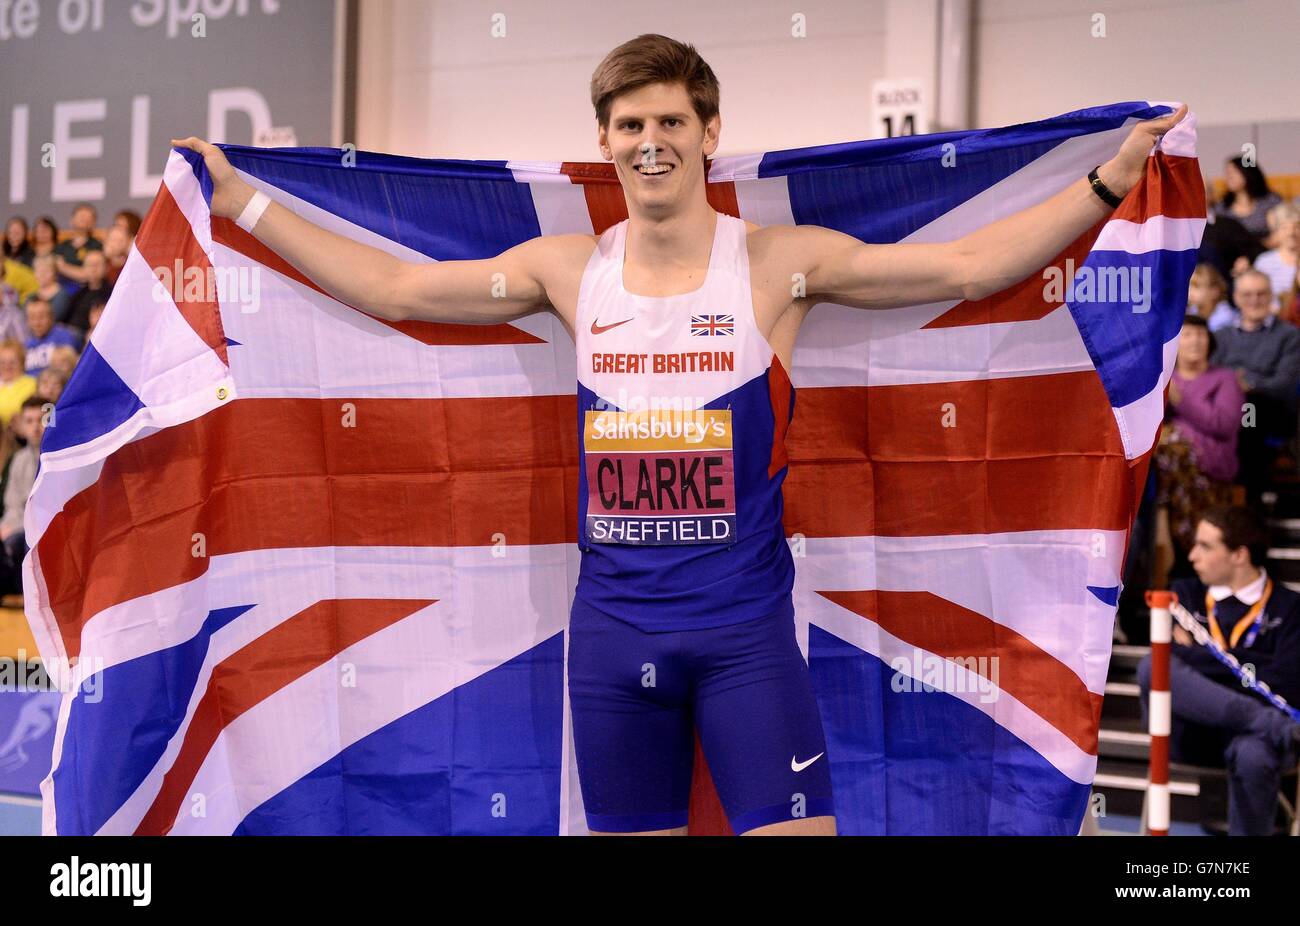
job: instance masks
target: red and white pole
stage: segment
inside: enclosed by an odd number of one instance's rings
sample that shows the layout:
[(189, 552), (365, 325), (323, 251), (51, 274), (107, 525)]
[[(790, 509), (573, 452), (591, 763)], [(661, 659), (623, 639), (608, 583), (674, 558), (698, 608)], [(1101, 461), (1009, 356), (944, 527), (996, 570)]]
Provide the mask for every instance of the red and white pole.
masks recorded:
[(1150, 763), (1147, 798), (1147, 835), (1168, 836), (1170, 817), (1169, 769), (1169, 739), (1171, 728), (1170, 661), (1171, 655), (1172, 620), (1170, 606), (1177, 598), (1169, 591), (1148, 591), (1145, 597), (1150, 609), (1151, 679), (1148, 703), (1148, 731), (1150, 735)]

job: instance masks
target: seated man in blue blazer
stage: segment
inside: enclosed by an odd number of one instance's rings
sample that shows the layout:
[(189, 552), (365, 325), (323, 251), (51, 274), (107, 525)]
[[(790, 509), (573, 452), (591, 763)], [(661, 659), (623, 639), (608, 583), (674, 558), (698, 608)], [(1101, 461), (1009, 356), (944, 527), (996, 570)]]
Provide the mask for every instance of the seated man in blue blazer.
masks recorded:
[[(1229, 831), (1231, 835), (1267, 835), (1273, 832), (1278, 789), (1283, 770), (1295, 767), (1300, 749), (1300, 725), (1245, 684), (1207, 648), (1196, 643), (1191, 635), (1175, 622), (1170, 673), (1172, 713), (1170, 753), (1177, 761), (1226, 767), (1229, 774)], [(1239, 661), (1244, 669), (1293, 706), (1300, 708), (1300, 596), (1269, 576), (1263, 565), (1268, 547), (1268, 530), (1256, 513), (1242, 507), (1222, 507), (1205, 512), (1198, 524), (1194, 545), (1188, 557), (1198, 577), (1175, 580), (1172, 589), (1181, 605), (1196, 617), (1208, 634)], [(1139, 663), (1138, 675), (1144, 719), (1147, 715), (1151, 655)]]

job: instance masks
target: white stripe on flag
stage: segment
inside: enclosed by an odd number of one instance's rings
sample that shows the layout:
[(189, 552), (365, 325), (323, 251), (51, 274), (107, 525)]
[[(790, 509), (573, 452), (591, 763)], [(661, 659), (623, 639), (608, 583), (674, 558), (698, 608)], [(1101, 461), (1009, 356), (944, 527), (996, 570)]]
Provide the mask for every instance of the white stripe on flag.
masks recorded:
[[(946, 693), (981, 711), (1041, 755), (1066, 777), (1081, 784), (1091, 784), (1096, 773), (1097, 757), (1085, 752), (1064, 734), (1004, 690), (994, 687), (995, 699), (987, 703), (981, 689), (988, 689), (988, 681), (954, 664), (954, 671), (960, 673), (962, 689)], [(811, 622), (841, 639), (875, 656), (886, 664), (911, 664), (917, 648), (926, 662), (943, 657), (902, 641), (874, 623), (823, 599)]]
[[(576, 389), (576, 356), (569, 335), (556, 315), (539, 312), (515, 323), (514, 327), (544, 339), (541, 344), (429, 345), (281, 274), (266, 270), (260, 274), (257, 312), (244, 312), (237, 302), (222, 303), (222, 320), (227, 336), (239, 343), (228, 350), (233, 375), (240, 384), (240, 397), (461, 398), (573, 394)], [(214, 251), (225, 267), (250, 266), (250, 260), (218, 243)], [(296, 344), (302, 349), (286, 352), (285, 344)]]
[(1157, 250), (1176, 251), (1197, 250), (1206, 222), (1205, 218), (1169, 218), (1158, 214), (1138, 223), (1116, 219), (1111, 220), (1102, 228), (1093, 249), (1105, 251), (1123, 251), (1132, 254), (1142, 254)]
[(181, 212), (186, 218), (201, 249), (210, 256), (212, 243), (211, 238), (209, 208), (198, 180), (189, 162), (178, 152), (174, 150), (170, 153), (163, 175), (163, 183), (171, 194)]
[(795, 345), (791, 378), (795, 387), (876, 386), (953, 382), (1086, 371), (1094, 368), (1068, 306), (1062, 305), (1038, 320), (923, 329), (919, 327), (944, 313), (951, 304), (902, 308), (879, 312), (821, 303), (814, 308)]
[(1179, 334), (1176, 335), (1163, 345), (1162, 358), (1163, 369), (1156, 386), (1145, 395), (1125, 406), (1113, 408), (1127, 459), (1134, 459), (1151, 449), (1156, 439), (1165, 412), (1164, 390), (1172, 374), (1179, 344)]
[[(1124, 532), (1096, 530), (1059, 530), (947, 536), (808, 538), (796, 572), (796, 609), (823, 598), (818, 592), (873, 590), (929, 593), (978, 614), (1018, 634), (1075, 673), (1090, 692), (1103, 694), (1108, 668), (1114, 608), (1100, 601), (1086, 586), (1105, 588), (1118, 586), (1124, 546)], [(1044, 585), (1056, 590), (1049, 613), (1044, 613)]]

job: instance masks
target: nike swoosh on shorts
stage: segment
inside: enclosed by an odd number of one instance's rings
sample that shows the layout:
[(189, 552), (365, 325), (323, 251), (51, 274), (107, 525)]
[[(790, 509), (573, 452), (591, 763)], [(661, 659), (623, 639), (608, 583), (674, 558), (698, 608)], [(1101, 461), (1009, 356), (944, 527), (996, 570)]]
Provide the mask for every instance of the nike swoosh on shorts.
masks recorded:
[(797, 757), (792, 755), (791, 766), (792, 771), (797, 773), (808, 767), (820, 758), (825, 753), (820, 753), (815, 756), (802, 762), (797, 761)]

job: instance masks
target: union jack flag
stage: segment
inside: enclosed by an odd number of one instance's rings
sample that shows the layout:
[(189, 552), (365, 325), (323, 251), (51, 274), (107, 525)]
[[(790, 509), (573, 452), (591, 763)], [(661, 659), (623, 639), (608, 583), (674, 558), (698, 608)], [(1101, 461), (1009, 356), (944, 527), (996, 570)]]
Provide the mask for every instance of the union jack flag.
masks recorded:
[(734, 335), (734, 316), (729, 314), (721, 315), (691, 315), (691, 334), (696, 336)]
[[(58, 714), (52, 770), (42, 783), (45, 833), (584, 833), (567, 709), (565, 628), (577, 570), (575, 353), (567, 332), (549, 313), (494, 326), (388, 323), (335, 300), (251, 235), (209, 213), (211, 182), (199, 157), (177, 150), (104, 314), (55, 411), (27, 515), (26, 610), (43, 658), (75, 665)], [(797, 631), (819, 699), (841, 833), (1076, 833), (1096, 770), (1099, 719), (1125, 547), (1156, 434), (1205, 213), (1190, 114), (1149, 157), (1146, 177), (1115, 212), (1068, 246), (1043, 270), (1150, 272), (1149, 305), (1130, 297), (1049, 298), (1042, 273), (991, 297), (875, 312), (823, 303), (810, 312), (793, 357), (797, 408), (787, 436), (786, 531), (795, 550)], [(761, 223), (817, 223), (871, 242), (950, 240), (1051, 196), (1114, 155), (1134, 123), (1170, 112), (1168, 104), (1130, 101), (1009, 128), (851, 143), (712, 160), (706, 194), (714, 209)], [(361, 152), (344, 168), (337, 150), (224, 148), (247, 182), (317, 224), (411, 261), (486, 258), (539, 234), (597, 233), (626, 217), (623, 192), (609, 163), (422, 161)], [(258, 271), (255, 305), (239, 294), (175, 296), (160, 280), (178, 259), (187, 273)], [(702, 758), (691, 808), (693, 832), (726, 829)], [(94, 671), (99, 698), (74, 685)]]

